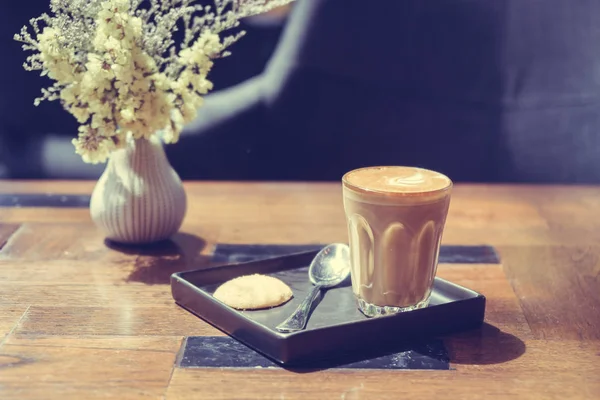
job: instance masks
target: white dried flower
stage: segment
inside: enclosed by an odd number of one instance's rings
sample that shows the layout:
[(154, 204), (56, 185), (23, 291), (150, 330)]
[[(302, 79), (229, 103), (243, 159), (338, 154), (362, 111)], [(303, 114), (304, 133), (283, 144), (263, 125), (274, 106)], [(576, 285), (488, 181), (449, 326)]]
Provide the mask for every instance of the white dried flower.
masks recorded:
[[(203, 104), (203, 96), (214, 87), (208, 78), (214, 59), (228, 55), (226, 49), (242, 37), (244, 32), (223, 36), (225, 31), (239, 26), (239, 20), (289, 3), (294, 0), (214, 0), (214, 7), (198, 5), (196, 0), (50, 0), (50, 13), (30, 20), (31, 33), (26, 25), (14, 39), (24, 43), (23, 49), (33, 52), (23, 66), (28, 70), (39, 70), (54, 81), (53, 85), (42, 90), (42, 96), (34, 100), (36, 105), (45, 100), (60, 100), (64, 108), (74, 116), (81, 125), (78, 136), (73, 142), (76, 151), (88, 163), (105, 162), (113, 150), (124, 147), (128, 137), (139, 139), (159, 134), (166, 143), (176, 142), (183, 127), (196, 117), (198, 108)], [(172, 35), (183, 26), (183, 40), (178, 45)]]

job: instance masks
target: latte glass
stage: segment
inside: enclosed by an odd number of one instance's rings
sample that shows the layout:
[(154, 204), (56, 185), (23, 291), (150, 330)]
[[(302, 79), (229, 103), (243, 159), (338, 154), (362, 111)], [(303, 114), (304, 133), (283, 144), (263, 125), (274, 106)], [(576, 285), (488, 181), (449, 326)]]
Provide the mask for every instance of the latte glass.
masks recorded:
[(448, 177), (438, 172), (414, 167), (385, 166), (362, 168), (346, 173), (342, 179), (344, 206), (348, 227), (351, 258), (351, 275), (353, 291), (357, 299), (359, 308), (366, 316), (373, 317), (427, 307), (437, 269), (440, 245), (450, 202), (452, 182)]

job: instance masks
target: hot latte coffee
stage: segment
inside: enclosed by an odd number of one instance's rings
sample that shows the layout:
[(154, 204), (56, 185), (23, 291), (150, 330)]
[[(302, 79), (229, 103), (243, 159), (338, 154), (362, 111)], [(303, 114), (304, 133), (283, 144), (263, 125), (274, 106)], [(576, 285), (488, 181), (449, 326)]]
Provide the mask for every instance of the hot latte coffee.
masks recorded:
[(450, 201), (452, 182), (447, 176), (434, 171), (411, 167), (389, 167), (366, 167), (346, 173), (343, 178), (344, 205), (348, 224), (352, 268), (351, 273), (353, 290), (358, 299), (359, 307), (363, 313), (369, 316), (377, 316), (425, 307), (428, 303), (436, 272), (440, 244)]

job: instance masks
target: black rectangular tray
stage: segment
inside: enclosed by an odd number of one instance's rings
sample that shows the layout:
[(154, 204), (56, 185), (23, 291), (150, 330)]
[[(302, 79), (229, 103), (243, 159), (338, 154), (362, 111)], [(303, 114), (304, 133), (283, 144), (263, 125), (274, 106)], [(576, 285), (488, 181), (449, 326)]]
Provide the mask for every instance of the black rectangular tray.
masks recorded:
[[(477, 328), (483, 323), (485, 308), (485, 297), (478, 293), (440, 278), (436, 278), (429, 306), (422, 309), (376, 318), (367, 318), (359, 311), (349, 282), (324, 292), (319, 303), (314, 308), (305, 330), (292, 333), (280, 333), (274, 328), (289, 316), (304, 298), (311, 286), (308, 277), (308, 266), (316, 254), (316, 250), (278, 257), (172, 274), (171, 279), (172, 295), (176, 303), (249, 347), (283, 365), (299, 365), (342, 356), (349, 353), (379, 354), (378, 350), (382, 351), (404, 345), (410, 341)], [(294, 296), (288, 303), (272, 309), (249, 311), (236, 310), (213, 298), (212, 294), (220, 284), (236, 277), (255, 273), (267, 274), (279, 278), (293, 289)]]

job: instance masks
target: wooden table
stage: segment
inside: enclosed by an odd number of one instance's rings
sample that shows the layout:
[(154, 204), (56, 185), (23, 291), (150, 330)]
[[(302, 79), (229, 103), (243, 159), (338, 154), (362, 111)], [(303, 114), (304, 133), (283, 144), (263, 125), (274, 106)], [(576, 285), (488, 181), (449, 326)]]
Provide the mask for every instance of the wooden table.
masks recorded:
[[(185, 336), (222, 336), (219, 331), (173, 304), (167, 280), (172, 272), (206, 266), (216, 243), (308, 244), (347, 241), (339, 184), (241, 183), (188, 183), (189, 209), (181, 234), (174, 239), (178, 252), (126, 252), (107, 247), (91, 222), (86, 208), (0, 207), (0, 399), (163, 399), (369, 399), (496, 398), (559, 399), (600, 398), (600, 187), (458, 185), (455, 190), (443, 244), (495, 246), (503, 264), (443, 264), (438, 275), (487, 295), (486, 324), (480, 329), (443, 338), (450, 355), (451, 370), (435, 371), (333, 369), (303, 374), (282, 369), (206, 368), (177, 368), (176, 357)], [(93, 182), (16, 182), (0, 181), (0, 193), (88, 195), (93, 187)]]

